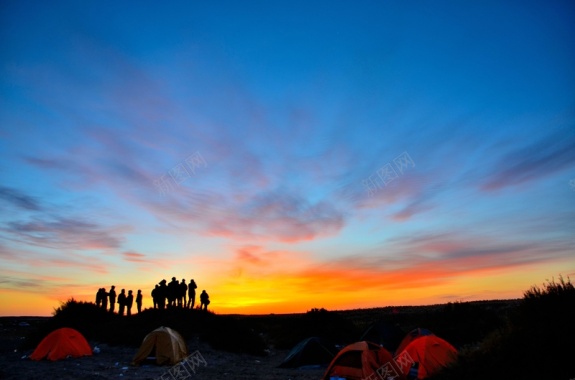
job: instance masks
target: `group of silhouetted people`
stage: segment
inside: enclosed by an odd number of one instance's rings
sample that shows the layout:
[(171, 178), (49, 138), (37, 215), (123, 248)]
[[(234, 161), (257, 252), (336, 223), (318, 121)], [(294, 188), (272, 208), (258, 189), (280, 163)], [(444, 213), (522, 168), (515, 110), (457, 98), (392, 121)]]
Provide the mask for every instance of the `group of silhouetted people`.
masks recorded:
[[(169, 284), (165, 279), (155, 286), (151, 293), (154, 309), (178, 308), (194, 308), (196, 299), (196, 292), (197, 286), (193, 278), (186, 284), (185, 278), (179, 282), (173, 276)], [(107, 292), (105, 288), (101, 288), (97, 291), (96, 298), (96, 305), (114, 314), (116, 303), (118, 304), (118, 314), (130, 316), (134, 300), (132, 289), (127, 292), (123, 288), (118, 295), (113, 284)], [(205, 290), (202, 290), (200, 297), (200, 309), (206, 310), (210, 303), (209, 296)], [(143, 297), (141, 290), (138, 290), (135, 299), (138, 313), (141, 313)]]
[[(105, 288), (100, 288), (96, 295), (96, 305), (114, 314), (116, 302), (118, 305), (118, 314), (123, 316), (126, 311), (126, 315), (130, 316), (134, 300), (133, 290), (129, 290), (126, 295), (125, 289), (121, 289), (119, 294), (116, 293), (115, 287), (113, 284), (108, 292), (107, 292)], [(141, 290), (138, 290), (135, 298), (138, 314), (142, 311), (143, 296)], [(109, 309), (107, 308), (109, 303)]]
[[(160, 309), (173, 308), (189, 308), (193, 309), (195, 305), (197, 284), (195, 282), (192, 278), (187, 285), (185, 279), (182, 279), (180, 283), (174, 276), (172, 279), (169, 283), (164, 279), (154, 286), (156, 287), (151, 292), (154, 308)], [(207, 307), (210, 302), (209, 297), (204, 289), (200, 295), (200, 309), (207, 310)]]

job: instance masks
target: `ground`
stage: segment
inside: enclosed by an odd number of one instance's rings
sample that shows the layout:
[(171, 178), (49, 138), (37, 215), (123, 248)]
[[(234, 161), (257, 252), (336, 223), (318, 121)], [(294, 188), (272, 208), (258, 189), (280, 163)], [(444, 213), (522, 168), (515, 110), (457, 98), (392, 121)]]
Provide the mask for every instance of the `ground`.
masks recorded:
[[(343, 337), (346, 331), (357, 337), (373, 322), (380, 320), (392, 321), (407, 332), (416, 327), (425, 327), (462, 349), (466, 347), (474, 347), (490, 332), (503, 326), (508, 312), (516, 308), (518, 300), (496, 300), (492, 301), (459, 302), (442, 305), (389, 307), (336, 311), (332, 314), (323, 313), (323, 309), (303, 314), (248, 316), (228, 316), (251, 322), (245, 326), (239, 325), (244, 329), (255, 325), (261, 336), (266, 338), (267, 356), (232, 353), (214, 348), (205, 340), (200, 340), (191, 333), (186, 335), (190, 339), (186, 342), (190, 353), (198, 351), (208, 364), (196, 367), (189, 380), (237, 379), (242, 380), (253, 379), (320, 380), (326, 368), (298, 369), (283, 369), (277, 367), (288, 355), (290, 346), (286, 343), (300, 336), (310, 336), (321, 330), (328, 336), (337, 332)], [(134, 367), (130, 364), (139, 347), (133, 345), (117, 346), (89, 340), (90, 347), (98, 347), (100, 352), (92, 356), (55, 362), (30, 360), (28, 356), (32, 353), (30, 338), (36, 331), (36, 341), (49, 318), (19, 317), (0, 317), (0, 379), (149, 379), (170, 378), (167, 374), (171, 367), (148, 364)], [(220, 330), (212, 331), (211, 338), (218, 338), (233, 327), (237, 327), (230, 318), (218, 319), (213, 316), (212, 321), (222, 322)], [(71, 305), (66, 311), (83, 311), (85, 305)], [(63, 312), (59, 315), (61, 320), (77, 315)], [(248, 334), (240, 334), (233, 338), (241, 342), (243, 337), (254, 337)], [(286, 349), (276, 349), (272, 344)], [(557, 328), (562, 331), (562, 323)], [(215, 334), (221, 330), (222, 334)]]
[[(158, 379), (172, 367), (147, 364), (133, 367), (130, 363), (138, 348), (130, 347), (110, 346), (96, 342), (89, 342), (92, 347), (98, 346), (101, 352), (90, 357), (74, 358), (54, 362), (46, 361), (33, 361), (28, 358), (32, 351), (19, 349), (23, 340), (36, 320), (28, 318), (2, 318), (0, 340), (0, 379), (40, 379), (44, 380), (79, 379)], [(276, 368), (290, 351), (284, 350), (272, 350), (264, 357), (214, 350), (207, 344), (196, 339), (187, 342), (191, 353), (198, 351), (206, 361), (207, 365), (199, 365), (191, 375), (189, 380), (246, 379), (272, 379), (315, 380), (320, 379), (325, 369), (288, 369)]]

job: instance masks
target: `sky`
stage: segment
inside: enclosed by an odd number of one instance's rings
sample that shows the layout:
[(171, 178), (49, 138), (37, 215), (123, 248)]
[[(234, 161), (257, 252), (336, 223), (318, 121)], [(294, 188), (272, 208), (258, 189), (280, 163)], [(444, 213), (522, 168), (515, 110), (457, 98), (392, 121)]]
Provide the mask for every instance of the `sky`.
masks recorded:
[(156, 2), (152, 1), (5, 1), (0, 2), (0, 315), (49, 315), (68, 298), (93, 302), (98, 288), (142, 289), (145, 307), (151, 307), (150, 290), (163, 279), (193, 280), (210, 294), (210, 308), (217, 313), (258, 314), (304, 312), (313, 308), (333, 310), (518, 298), (529, 288), (561, 276), (575, 278), (575, 4), (571, 1), (275, 1)]

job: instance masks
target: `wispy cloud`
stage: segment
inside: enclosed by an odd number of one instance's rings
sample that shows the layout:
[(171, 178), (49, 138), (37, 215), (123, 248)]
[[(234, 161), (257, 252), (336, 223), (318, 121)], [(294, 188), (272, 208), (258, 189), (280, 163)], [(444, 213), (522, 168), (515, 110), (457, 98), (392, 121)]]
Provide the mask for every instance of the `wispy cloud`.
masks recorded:
[(7, 187), (0, 186), (0, 200), (5, 202), (12, 206), (23, 210), (32, 211), (40, 211), (41, 208), (39, 202), (35, 198), (30, 196), (19, 190)]
[(3, 230), (17, 239), (28, 244), (54, 248), (93, 249), (101, 249), (116, 248), (120, 247), (123, 239), (111, 228), (84, 221), (82, 219), (62, 218), (58, 217), (44, 220), (37, 220), (29, 222), (9, 222)]
[[(199, 231), (206, 235), (226, 237), (241, 240), (255, 240), (293, 242), (313, 239), (319, 237), (336, 234), (343, 226), (345, 218), (343, 213), (338, 210), (331, 204), (321, 201), (313, 203), (298, 195), (279, 192), (265, 192), (240, 201), (226, 197), (217, 201), (218, 197), (213, 195), (207, 197), (213, 201), (202, 204), (198, 202), (188, 203), (180, 202), (170, 210), (172, 216), (177, 217), (180, 222), (185, 222), (199, 227)], [(167, 212), (164, 208), (158, 208), (157, 213)], [(197, 219), (194, 215), (202, 215), (201, 219)]]
[[(290, 305), (332, 297), (334, 305), (362, 296), (371, 303), (380, 294), (404, 291), (419, 295), (443, 286), (440, 297), (462, 293), (448, 286), (468, 277), (486, 278), (496, 272), (522, 273), (526, 269), (568, 262), (573, 249), (573, 193), (568, 186), (575, 163), (572, 102), (573, 63), (570, 7), (528, 6), (518, 13), (515, 6), (490, 4), (467, 7), (446, 7), (432, 17), (415, 17), (418, 28), (388, 15), (411, 15), (409, 7), (395, 2), (373, 2), (372, 8), (337, 6), (331, 19), (347, 22), (348, 29), (312, 17), (302, 23), (300, 9), (283, 10), (281, 34), (273, 21), (278, 8), (272, 4), (245, 18), (208, 6), (180, 7), (176, 13), (145, 6), (135, 16), (129, 6), (118, 6), (111, 18), (107, 7), (42, 6), (32, 11), (14, 2), (3, 8), (0, 118), (1, 122), (0, 251), (5, 287), (30, 289), (34, 280), (64, 296), (67, 287), (91, 296), (94, 283), (121, 270), (139, 281), (141, 271), (162, 279), (160, 271), (174, 273), (198, 266), (209, 275), (210, 286), (228, 297), (214, 295), (214, 303)], [(157, 180), (177, 173), (176, 167), (197, 151), (207, 164), (165, 193), (156, 188)], [(390, 163), (398, 175), (371, 193), (361, 182), (380, 173)], [(511, 24), (486, 23), (494, 15), (503, 20), (507, 14), (517, 14)], [(536, 14), (555, 21), (557, 27), (532, 22)], [(66, 278), (40, 278), (38, 270)], [(449, 20), (464, 20), (454, 33)], [(397, 166), (403, 152), (413, 161)], [(311, 5), (311, 14), (321, 14), (321, 9)], [(482, 294), (475, 287), (464, 294)]]
[(546, 137), (527, 146), (515, 148), (510, 152), (501, 157), (495, 165), (493, 173), (487, 177), (481, 188), (488, 191), (497, 190), (512, 186), (516, 186), (552, 175), (555, 173), (575, 166), (575, 135), (572, 130), (566, 130)]
[(55, 205), (38, 198), (29, 195), (22, 191), (12, 189), (8, 191), (4, 188), (2, 200), (7, 201), (18, 208), (20, 212), (14, 212), (6, 215), (0, 226), (0, 233), (9, 241), (18, 242), (31, 246), (62, 249), (89, 250), (102, 250), (119, 248), (124, 240), (124, 234), (130, 229), (124, 226), (113, 226), (101, 224), (95, 221), (91, 221), (85, 216), (78, 216), (79, 211), (65, 205)]
[(129, 251), (121, 253), (125, 261), (136, 263), (153, 263), (153, 261), (144, 254), (136, 252)]

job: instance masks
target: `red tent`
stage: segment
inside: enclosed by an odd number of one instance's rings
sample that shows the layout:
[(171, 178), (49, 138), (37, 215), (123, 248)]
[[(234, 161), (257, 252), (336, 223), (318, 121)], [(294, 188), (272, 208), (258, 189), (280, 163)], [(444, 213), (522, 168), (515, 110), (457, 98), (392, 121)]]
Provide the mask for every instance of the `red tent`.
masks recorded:
[[(421, 336), (409, 343), (400, 355), (409, 355), (409, 358), (418, 365), (418, 372), (417, 379), (424, 379), (435, 374), (457, 359), (457, 350), (450, 344), (446, 341), (434, 335), (427, 336)], [(409, 372), (409, 368), (404, 366), (404, 375), (407, 376)]]
[(91, 356), (92, 352), (91, 348), (83, 335), (76, 330), (71, 328), (61, 328), (52, 332), (45, 337), (36, 348), (30, 356), (31, 359), (36, 360), (41, 360), (45, 358), (53, 361), (72, 357)]
[(322, 379), (327, 380), (335, 378), (340, 378), (348, 380), (389, 379), (394, 379), (399, 380), (404, 379), (403, 374), (389, 351), (382, 347), (374, 343), (366, 341), (361, 341), (349, 345), (340, 350), (328, 367)]

